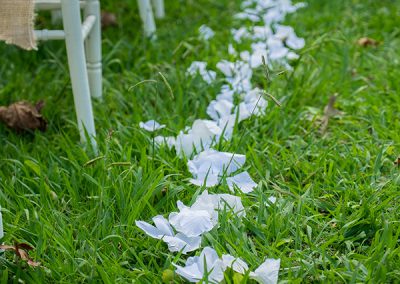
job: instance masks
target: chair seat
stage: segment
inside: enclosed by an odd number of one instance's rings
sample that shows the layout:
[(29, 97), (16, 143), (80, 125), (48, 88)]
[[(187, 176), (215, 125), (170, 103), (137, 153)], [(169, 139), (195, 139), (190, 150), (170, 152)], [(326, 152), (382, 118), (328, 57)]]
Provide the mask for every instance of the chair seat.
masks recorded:
[[(34, 0), (35, 5), (35, 9), (40, 10), (54, 10), (61, 9), (61, 0)], [(86, 2), (84, 1), (80, 1), (79, 0), (81, 9), (85, 8)]]

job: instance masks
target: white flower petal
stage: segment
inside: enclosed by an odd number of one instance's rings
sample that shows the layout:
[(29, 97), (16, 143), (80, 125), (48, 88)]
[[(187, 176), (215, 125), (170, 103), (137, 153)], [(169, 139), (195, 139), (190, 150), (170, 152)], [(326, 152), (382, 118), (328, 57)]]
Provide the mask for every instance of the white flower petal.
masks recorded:
[(152, 120), (150, 120), (146, 122), (141, 122), (139, 123), (139, 127), (147, 131), (152, 132), (153, 132), (160, 129), (165, 128), (165, 125), (162, 125), (157, 122), (158, 121)]
[(262, 284), (275, 284), (279, 281), (278, 280), (280, 265), (280, 259), (266, 259), (266, 261), (258, 267), (255, 271), (250, 273), (250, 278), (251, 278), (257, 281)]
[(207, 63), (205, 62), (198, 61), (194, 61), (187, 70), (187, 72), (188, 74), (193, 76), (199, 73), (203, 80), (210, 84), (211, 82), (215, 80), (216, 76), (216, 72), (214, 71), (208, 70), (206, 69)]
[(157, 239), (161, 239), (165, 234), (164, 232), (146, 222), (142, 221), (135, 221), (136, 226), (140, 228), (142, 230), (148, 235), (152, 237)]
[(245, 274), (248, 269), (249, 269), (247, 263), (242, 260), (243, 259), (233, 257), (233, 256), (228, 254), (224, 254), (223, 256), (222, 254), (222, 261), (224, 266), (224, 270), (228, 267), (232, 268), (235, 271), (242, 274)]
[(210, 215), (207, 211), (203, 210), (195, 210), (188, 208), (184, 208), (179, 212), (174, 212), (169, 215), (169, 221), (172, 226), (178, 231), (189, 237), (196, 237), (201, 235), (206, 232), (210, 231), (214, 226)]
[(179, 233), (175, 235), (177, 236), (167, 236), (163, 237), (163, 241), (167, 243), (168, 247), (171, 252), (175, 252), (182, 251), (183, 254), (196, 250), (200, 247), (201, 243), (201, 236), (195, 237), (188, 237), (181, 233)]
[(161, 136), (156, 136), (154, 139), (155, 142), (158, 146), (165, 145), (170, 149), (171, 149), (175, 146), (176, 142), (176, 138), (171, 136), (165, 136), (167, 137)]
[(199, 270), (204, 274), (207, 267), (208, 277), (208, 281), (212, 283), (218, 283), (222, 281), (224, 277), (223, 272), (224, 274), (224, 266), (222, 260), (219, 259), (218, 255), (215, 250), (210, 247), (205, 247), (199, 257)]
[(245, 215), (245, 211), (241, 201), (240, 197), (228, 194), (219, 194), (220, 199), (219, 203), (219, 207), (218, 209), (222, 210), (220, 209), (226, 208), (230, 210), (234, 213), (241, 217)]
[(195, 283), (202, 279), (203, 278), (203, 274), (204, 273), (200, 272), (199, 267), (197, 262), (196, 262), (189, 265), (188, 264), (184, 267), (173, 264), (176, 268), (177, 268), (175, 272), (190, 282)]
[(161, 215), (158, 215), (152, 218), (152, 219), (157, 229), (159, 229), (163, 234), (167, 236), (171, 236), (174, 235), (173, 229), (172, 228), (167, 219), (165, 218)]
[(300, 49), (304, 47), (305, 45), (305, 40), (302, 38), (297, 37), (295, 34), (291, 35), (286, 41), (287, 46), (288, 46), (293, 49)]
[(176, 140), (176, 145), (175, 145), (177, 153), (180, 154), (184, 153), (187, 156), (191, 156), (194, 151), (200, 151), (203, 149), (209, 149), (212, 144), (212, 142), (218, 140), (219, 136), (221, 135), (222, 131), (216, 122), (209, 120), (203, 120), (199, 119), (194, 121), (192, 127), (187, 134), (181, 133), (178, 136)]
[(208, 190), (205, 190), (202, 194), (198, 196), (196, 200), (190, 208), (196, 210), (203, 210), (207, 211), (210, 215), (211, 216), (211, 220), (214, 226), (218, 224), (218, 212), (217, 210), (219, 206), (220, 198), (218, 195), (208, 194)]
[(201, 174), (194, 179), (190, 179), (189, 182), (195, 185), (200, 186), (211, 187), (215, 186), (219, 184), (219, 176), (214, 174), (205, 175)]
[(245, 156), (237, 154), (225, 152), (220, 152), (210, 149), (202, 152), (196, 156), (191, 160), (188, 161), (188, 166), (189, 170), (192, 174), (195, 180), (201, 180), (202, 178), (220, 176), (218, 177), (222, 177), (224, 173), (228, 175), (242, 167), (245, 162)]
[(197, 282), (201, 280), (205, 277), (207, 267), (208, 283), (218, 283), (222, 281), (224, 277), (224, 268), (222, 260), (218, 256), (214, 249), (209, 247), (205, 247), (199, 256), (193, 257), (189, 257), (184, 268), (175, 264), (173, 265), (177, 268), (176, 273), (183, 277), (191, 282)]
[(201, 27), (200, 25), (199, 31), (200, 37), (205, 40), (208, 40), (214, 37), (215, 33), (211, 28), (206, 25), (202, 25)]
[(234, 73), (235, 67), (233, 62), (230, 62), (226, 60), (221, 60), (223, 61), (218, 62), (216, 66), (226, 77), (232, 77)]
[[(229, 116), (223, 117), (217, 121), (219, 126), (223, 131), (224, 138), (229, 141), (232, 137), (234, 128), (236, 121), (236, 115), (234, 114)], [(247, 113), (247, 109), (246, 107), (246, 111)], [(239, 116), (239, 120), (240, 122), (240, 118)]]
[(207, 109), (207, 113), (213, 120), (218, 121), (220, 118), (225, 117), (230, 115), (234, 106), (232, 102), (229, 101), (224, 99), (219, 99), (221, 100), (215, 100), (211, 101)]
[(230, 45), (229, 43), (228, 48), (228, 53), (231, 55), (237, 55), (237, 52), (231, 43)]
[(234, 189), (234, 185), (235, 185), (244, 193), (249, 193), (253, 191), (253, 189), (258, 185), (252, 179), (248, 173), (249, 172), (242, 172), (232, 177), (228, 177), (226, 180), (229, 187), (232, 192)]

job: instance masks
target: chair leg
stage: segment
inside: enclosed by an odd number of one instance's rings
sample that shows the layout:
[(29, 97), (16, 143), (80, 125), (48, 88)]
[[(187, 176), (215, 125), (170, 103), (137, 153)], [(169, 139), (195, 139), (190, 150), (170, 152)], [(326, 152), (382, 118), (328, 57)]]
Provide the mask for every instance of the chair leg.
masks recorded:
[(138, 0), (138, 3), (140, 15), (143, 22), (144, 30), (145, 35), (149, 37), (153, 35), (155, 33), (156, 29), (153, 13), (151, 5), (150, 0)]
[(78, 126), (82, 142), (86, 142), (85, 130), (86, 130), (90, 138), (92, 146), (96, 149), (96, 143), (94, 139), (95, 135), (96, 135), (95, 130), (88, 79), (88, 75), (86, 69), (86, 64), (83, 37), (81, 27), (81, 22), (79, 1), (75, 0), (61, 0), (61, 5), (65, 35), (66, 47), (67, 51), (69, 68), (76, 112), (78, 122)]
[(87, 38), (85, 44), (87, 68), (91, 96), (95, 98), (102, 98), (102, 73), (101, 34), (101, 25), (100, 2), (97, 0), (87, 0), (86, 6), (84, 12), (84, 16), (94, 15), (96, 17), (96, 21), (92, 28), (92, 29)]
[(155, 17), (159, 19), (161, 19), (165, 17), (164, 0), (152, 0), (152, 2), (155, 12)]

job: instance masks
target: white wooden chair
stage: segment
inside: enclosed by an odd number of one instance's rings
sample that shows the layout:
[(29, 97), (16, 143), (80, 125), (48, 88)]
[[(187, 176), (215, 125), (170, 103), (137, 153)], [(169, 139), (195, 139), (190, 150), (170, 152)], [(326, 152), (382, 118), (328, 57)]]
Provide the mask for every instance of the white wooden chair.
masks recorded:
[[(102, 74), (101, 51), (101, 27), (100, 4), (98, 0), (35, 0), (35, 10), (50, 10), (54, 11), (61, 10), (63, 25), (63, 30), (35, 30), (35, 36), (37, 40), (65, 40), (70, 74), (77, 118), (81, 139), (84, 143), (86, 140), (86, 131), (91, 141), (92, 145), (96, 148), (95, 139), (96, 134), (91, 101), (91, 97), (98, 98), (102, 98)], [(84, 21), (81, 20), (81, 8), (84, 13)]]
[(154, 10), (156, 18), (160, 19), (165, 17), (164, 4), (164, 0), (137, 0), (138, 2), (140, 16), (143, 22), (144, 32), (147, 37), (152, 36), (156, 32), (156, 28), (152, 6), (154, 6)]

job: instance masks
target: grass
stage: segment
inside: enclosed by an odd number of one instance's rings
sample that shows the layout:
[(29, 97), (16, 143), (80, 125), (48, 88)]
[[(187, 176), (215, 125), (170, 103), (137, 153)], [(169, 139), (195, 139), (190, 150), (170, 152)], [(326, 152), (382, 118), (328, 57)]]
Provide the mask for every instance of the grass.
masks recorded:
[[(14, 47), (0, 45), (0, 102), (4, 105), (23, 99), (33, 101), (46, 99), (44, 114), (49, 122), (48, 132), (18, 135), (0, 125), (0, 198), (5, 226), (5, 243), (22, 242), (31, 244), (36, 249), (30, 254), (46, 268), (31, 269), (8, 253), (0, 257), (0, 278), (2, 282), (58, 283), (102, 282), (109, 283), (159, 283), (164, 269), (173, 269), (171, 262), (183, 263), (186, 257), (170, 253), (163, 242), (146, 237), (134, 224), (135, 219), (148, 220), (156, 214), (167, 214), (175, 209), (178, 198), (189, 204), (201, 190), (187, 182), (190, 177), (186, 163), (166, 148), (154, 149), (151, 137), (137, 126), (140, 120), (155, 119), (167, 125), (162, 134), (173, 135), (197, 118), (206, 118), (205, 108), (224, 82), (218, 81), (208, 86), (199, 78), (188, 78), (184, 72), (193, 60), (205, 60), (212, 68), (220, 59), (228, 58), (227, 45), (230, 40), (230, 28), (239, 25), (231, 16), (239, 9), (240, 1), (174, 1), (167, 2), (167, 19), (158, 22), (158, 41), (151, 42), (142, 37), (135, 1), (102, 1), (103, 8), (117, 14), (119, 28), (107, 29), (103, 34), (104, 74), (104, 100), (94, 102), (100, 158), (87, 165), (96, 156), (79, 145), (63, 42), (42, 43), (38, 52), (24, 52)], [(393, 163), (400, 151), (400, 79), (400, 37), (398, 1), (321, 1), (308, 0), (309, 5), (286, 20), (307, 43), (293, 71), (273, 78), (268, 90), (284, 104), (279, 109), (271, 103), (265, 116), (241, 123), (231, 143), (222, 143), (218, 149), (246, 154), (248, 171), (259, 184), (255, 193), (241, 197), (247, 210), (244, 220), (223, 212), (220, 217), (220, 227), (203, 236), (203, 246), (210, 245), (220, 253), (229, 253), (244, 258), (254, 270), (266, 257), (281, 258), (280, 282), (400, 283), (399, 168)], [(325, 136), (320, 134), (316, 119), (321, 116), (330, 96), (338, 93), (337, 107), (345, 114), (340, 118), (331, 119)], [(216, 37), (208, 43), (197, 40), (197, 28), (205, 23), (216, 31)], [(380, 41), (379, 47), (362, 48), (354, 43), (364, 35)], [(264, 75), (262, 69), (255, 71), (254, 82), (265, 87)], [(265, 202), (271, 194), (278, 198), (277, 204), (266, 207)], [(227, 187), (221, 186), (211, 192), (228, 192)], [(173, 91), (173, 98), (160, 73), (165, 77)], [(158, 81), (145, 83), (132, 88), (138, 82), (149, 79)], [(48, 18), (43, 16), (40, 25), (48, 23)], [(174, 282), (185, 282), (176, 275)]]

